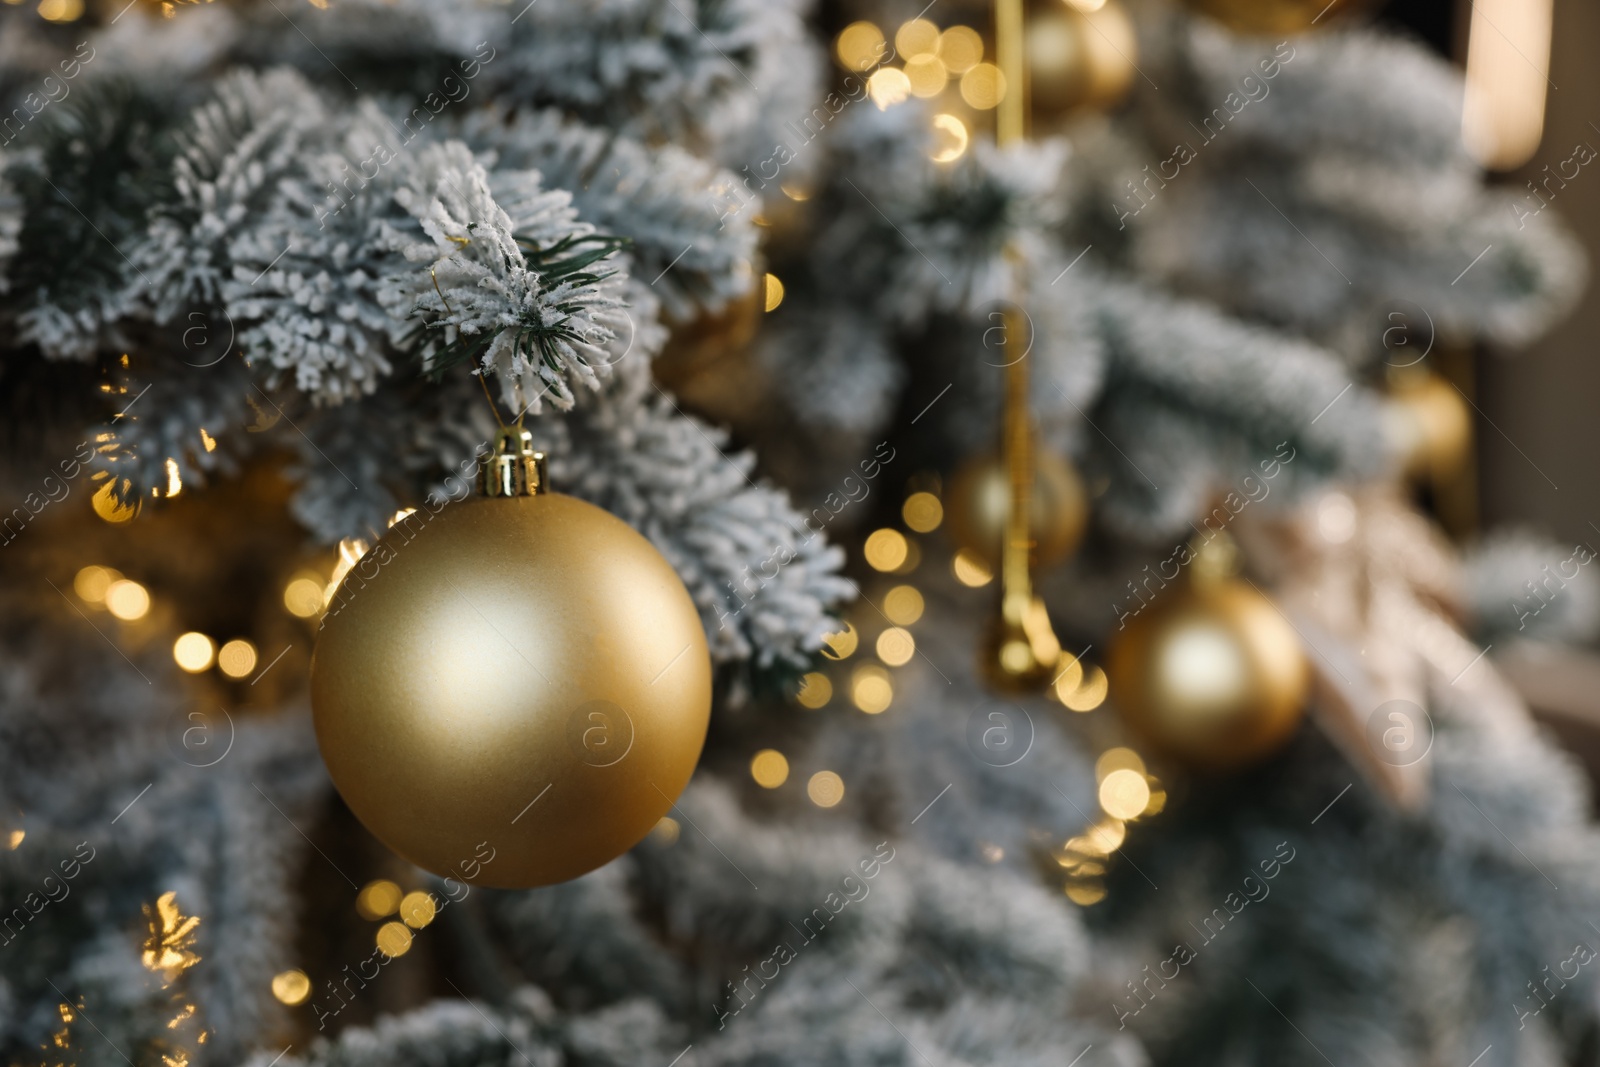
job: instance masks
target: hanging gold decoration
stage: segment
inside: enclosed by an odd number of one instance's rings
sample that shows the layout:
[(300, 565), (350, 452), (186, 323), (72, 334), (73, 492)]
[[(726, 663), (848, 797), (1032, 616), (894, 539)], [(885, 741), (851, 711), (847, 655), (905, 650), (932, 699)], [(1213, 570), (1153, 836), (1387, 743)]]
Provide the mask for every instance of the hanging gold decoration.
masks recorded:
[(1026, 44), (1031, 108), (1034, 121), (1040, 124), (1078, 109), (1107, 109), (1122, 101), (1137, 74), (1137, 39), (1133, 23), (1118, 0), (1108, 0), (1093, 10), (1057, 0), (1047, 0), (1029, 18)]
[(699, 614), (675, 571), (645, 538), (607, 512), (571, 497), (546, 491), (542, 454), (532, 452), (531, 434), (504, 429), (480, 472), (480, 496), (406, 516), (369, 550), (335, 591), (312, 659), (311, 693), (317, 736), (332, 779), (353, 812), (384, 843), (411, 862), (442, 876), (498, 887), (530, 887), (572, 879), (613, 859), (642, 839), (668, 811), (687, 783), (700, 754), (709, 719), (712, 671)]
[[(1190, 581), (1161, 589), (1113, 638), (1106, 664), (1112, 698), (1130, 728), (1155, 748), (1196, 768), (1222, 770), (1243, 766), (1271, 754), (1284, 744), (1299, 725), (1309, 688), (1309, 669), (1298, 636), (1273, 603), (1247, 582), (1226, 575), (1229, 564), (1220, 558), (1221, 545), (1196, 546)], [(1213, 542), (1225, 542), (1227, 534), (1217, 534)]]
[(1299, 33), (1332, 25), (1371, 6), (1370, 0), (1253, 0), (1186, 0), (1187, 6), (1220, 22), (1236, 32), (1255, 34)]
[(1473, 441), (1472, 413), (1457, 387), (1435, 373), (1417, 367), (1391, 373), (1387, 415), (1392, 446), (1405, 473), (1413, 477), (1441, 481), (1460, 469), (1469, 456)]
[[(1035, 567), (1049, 567), (1069, 557), (1080, 543), (1087, 523), (1088, 499), (1081, 477), (1068, 459), (1048, 450), (1033, 450), (1032, 485), (1028, 510), (1028, 533), (1030, 558)], [(1006, 462), (1000, 457), (990, 453), (970, 460), (954, 474), (945, 503), (949, 528), (959, 547), (969, 550), (993, 569), (999, 565), (1010, 507), (1010, 476)]]

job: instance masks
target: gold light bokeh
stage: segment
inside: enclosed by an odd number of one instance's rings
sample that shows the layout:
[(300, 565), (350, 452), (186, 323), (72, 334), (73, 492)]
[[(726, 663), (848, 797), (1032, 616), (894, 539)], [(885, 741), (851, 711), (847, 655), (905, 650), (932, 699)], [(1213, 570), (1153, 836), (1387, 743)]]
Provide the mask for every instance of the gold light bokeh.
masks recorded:
[(824, 655), (836, 660), (847, 659), (856, 649), (859, 642), (859, 635), (852, 623), (846, 623), (844, 629), (824, 636), (822, 651)]
[(285, 608), (293, 615), (300, 618), (311, 618), (319, 614), (324, 607), (325, 585), (318, 577), (307, 573), (296, 574), (286, 586), (282, 597)]
[(90, 564), (80, 569), (74, 577), (74, 592), (85, 602), (93, 604), (103, 604), (108, 590), (112, 583), (121, 577), (120, 573), (112, 569)]
[(893, 702), (893, 686), (887, 671), (874, 664), (864, 664), (853, 673), (851, 684), (851, 697), (857, 708), (866, 714), (875, 715), (887, 709)]
[(944, 135), (943, 144), (932, 152), (930, 158), (937, 163), (948, 163), (959, 159), (967, 150), (970, 140), (970, 135), (965, 124), (957, 116), (946, 113), (935, 114), (932, 120), (933, 129)]
[(881, 67), (868, 78), (868, 94), (881, 111), (889, 107), (904, 102), (910, 94), (911, 83), (904, 71), (894, 67)]
[(766, 312), (772, 312), (780, 306), (784, 298), (786, 288), (776, 274), (768, 273), (764, 277), (764, 308)]
[(919, 590), (912, 585), (899, 585), (890, 590), (886, 595), (883, 602), (884, 614), (894, 623), (899, 626), (908, 626), (918, 621), (924, 613), (925, 601)]
[(405, 894), (398, 907), (398, 916), (408, 926), (414, 929), (423, 929), (432, 922), (437, 912), (437, 906), (431, 894), (418, 890)]
[(140, 583), (127, 579), (118, 579), (108, 586), (105, 596), (105, 606), (112, 615), (124, 621), (134, 621), (142, 618), (148, 613), (150, 606), (150, 598), (146, 589)]
[(1004, 97), (1007, 89), (1004, 76), (996, 65), (981, 61), (963, 74), (960, 83), (960, 95), (968, 105), (978, 110), (995, 109)]
[(956, 554), (952, 562), (952, 569), (955, 576), (963, 585), (974, 588), (982, 587), (990, 583), (994, 577), (993, 571), (981, 557), (967, 549), (961, 549)]
[(907, 59), (904, 69), (912, 95), (921, 98), (930, 98), (936, 96), (944, 90), (949, 79), (949, 73), (938, 56), (930, 53), (917, 56)]
[(252, 643), (242, 638), (236, 638), (224, 644), (218, 653), (217, 658), (219, 669), (230, 678), (238, 679), (248, 676), (254, 669), (258, 659), (256, 650)]
[(375, 945), (386, 957), (395, 958), (404, 955), (411, 948), (413, 937), (411, 930), (403, 923), (391, 920), (380, 927), (375, 936)]
[(943, 506), (938, 496), (929, 492), (923, 491), (911, 494), (902, 505), (902, 517), (909, 528), (917, 533), (928, 533), (938, 528), (943, 519)]
[(1065, 893), (1072, 902), (1080, 906), (1092, 906), (1105, 898), (1106, 890), (1103, 884), (1097, 880), (1088, 879), (1069, 881), (1065, 887)]
[(1140, 755), (1129, 747), (1114, 747), (1101, 754), (1096, 760), (1095, 769), (1097, 781), (1102, 781), (1111, 773), (1118, 770), (1133, 770), (1142, 776), (1146, 774), (1146, 764)]
[(1076, 689), (1069, 694), (1062, 696), (1062, 703), (1071, 710), (1078, 712), (1089, 712), (1099, 707), (1104, 701), (1107, 694), (1107, 678), (1103, 670), (1097, 666), (1090, 666), (1084, 674), (1083, 680)]
[(663, 846), (670, 846), (676, 843), (681, 834), (681, 828), (679, 823), (669, 816), (663, 816), (650, 831), (650, 835)]
[(1148, 783), (1141, 772), (1128, 768), (1110, 771), (1099, 785), (1098, 798), (1102, 809), (1115, 818), (1124, 819), (1136, 818), (1146, 810), (1151, 794)]
[(1080, 659), (1072, 654), (1064, 654), (1059, 657), (1054, 669), (1056, 673), (1052, 685), (1052, 694), (1059, 700), (1064, 701), (1080, 687), (1085, 673)]
[(288, 1006), (294, 1006), (303, 1003), (309, 995), (311, 988), (309, 977), (302, 970), (290, 969), (279, 973), (272, 978), (271, 987), (275, 999)]
[(835, 54), (843, 66), (854, 71), (864, 71), (879, 63), (886, 51), (887, 43), (881, 30), (874, 24), (868, 21), (856, 21), (840, 32), (835, 42)]
[(356, 908), (361, 917), (371, 920), (377, 920), (395, 913), (402, 899), (402, 890), (395, 882), (387, 880), (375, 880), (364, 886), (357, 895)]
[(124, 505), (118, 502), (113, 494), (117, 483), (116, 479), (106, 479), (91, 497), (93, 510), (102, 519), (109, 523), (120, 524), (133, 519), (139, 512), (139, 502), (128, 505)]
[(902, 24), (896, 32), (894, 42), (897, 53), (908, 60), (924, 55), (935, 54), (940, 42), (940, 32), (937, 26), (929, 20), (917, 18)]
[(981, 35), (971, 27), (959, 25), (946, 29), (940, 36), (937, 52), (944, 64), (951, 72), (960, 75), (973, 68), (984, 58), (984, 44)]
[(760, 786), (767, 789), (775, 789), (781, 786), (787, 781), (789, 774), (789, 762), (781, 752), (771, 748), (758, 751), (750, 762), (750, 772), (753, 779)]
[(832, 698), (833, 686), (828, 677), (820, 672), (810, 672), (803, 676), (796, 700), (805, 708), (816, 709), (826, 706)]
[(214, 663), (215, 645), (211, 638), (199, 632), (186, 632), (174, 641), (173, 652), (174, 660), (181, 669), (189, 673), (199, 673), (208, 669)]
[(62, 23), (74, 22), (84, 14), (84, 5), (83, 0), (41, 0), (37, 9), (39, 15), (47, 20)]
[(910, 661), (915, 654), (915, 641), (910, 632), (900, 627), (890, 627), (880, 634), (875, 645), (877, 656), (888, 666), (899, 667)]
[(875, 531), (867, 538), (863, 548), (863, 554), (867, 563), (876, 570), (890, 573), (900, 568), (907, 562), (909, 551), (907, 539), (898, 531), (887, 527)]
[(1126, 837), (1126, 830), (1122, 820), (1109, 816), (1098, 821), (1080, 837), (1072, 840), (1084, 842), (1091, 849), (1103, 855), (1108, 855), (1121, 847)]
[(822, 808), (832, 808), (842, 801), (846, 787), (840, 776), (832, 771), (824, 770), (816, 773), (809, 779), (806, 789), (808, 797), (813, 803)]

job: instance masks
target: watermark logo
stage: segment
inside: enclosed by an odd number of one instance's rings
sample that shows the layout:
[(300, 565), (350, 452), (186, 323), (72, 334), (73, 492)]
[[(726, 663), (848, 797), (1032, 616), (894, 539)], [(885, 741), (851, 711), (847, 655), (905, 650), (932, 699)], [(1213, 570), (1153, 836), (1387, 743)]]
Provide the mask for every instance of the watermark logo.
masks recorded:
[(227, 323), (228, 331), (226, 345), (213, 345), (211, 333), (212, 323), (207, 315), (195, 310), (187, 316), (190, 326), (184, 330), (180, 340), (184, 351), (195, 358), (180, 357), (186, 365), (199, 369), (205, 369), (216, 365), (230, 353), (235, 342), (236, 332), (233, 322), (225, 311), (221, 312)]
[(615, 765), (628, 755), (634, 741), (635, 731), (630, 716), (619, 706), (607, 700), (592, 700), (578, 706), (569, 718), (567, 733), (569, 746), (582, 762), (590, 766), (603, 768)]
[(1398, 369), (1410, 367), (1422, 362), (1430, 353), (1436, 341), (1436, 328), (1428, 312), (1414, 301), (1401, 300), (1386, 314), (1381, 339), (1386, 365)]
[(1009, 301), (990, 301), (980, 309), (977, 320), (987, 324), (981, 338), (984, 363), (988, 366), (998, 368), (1008, 367), (1028, 357), (1032, 350), (1036, 333), (1033, 321), (1024, 308)]
[(1416, 703), (1403, 699), (1394, 699), (1380, 705), (1369, 715), (1365, 730), (1366, 741), (1372, 752), (1384, 763), (1397, 767), (1411, 766), (1424, 758), (1431, 749), (1434, 735), (1433, 725), (1426, 711)]
[(175, 722), (168, 735), (171, 748), (179, 760), (192, 767), (207, 768), (217, 765), (228, 755), (235, 740), (235, 725), (228, 711), (218, 706), (217, 711), (192, 710), (183, 718)]
[(992, 767), (1003, 768), (1016, 765), (1028, 754), (1034, 741), (1035, 733), (1031, 718), (1024, 709), (1011, 704), (989, 703), (976, 708), (969, 717), (967, 725), (967, 745), (978, 760)]

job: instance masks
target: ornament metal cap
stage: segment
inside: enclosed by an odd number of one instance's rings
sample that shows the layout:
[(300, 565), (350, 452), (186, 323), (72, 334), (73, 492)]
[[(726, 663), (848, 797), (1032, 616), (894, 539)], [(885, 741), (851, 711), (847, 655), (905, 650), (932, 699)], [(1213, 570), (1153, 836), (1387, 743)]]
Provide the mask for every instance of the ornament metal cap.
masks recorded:
[(481, 458), (478, 474), (478, 491), (481, 496), (492, 498), (534, 496), (549, 491), (545, 453), (534, 450), (532, 433), (520, 426), (500, 427), (496, 434), (489, 454)]

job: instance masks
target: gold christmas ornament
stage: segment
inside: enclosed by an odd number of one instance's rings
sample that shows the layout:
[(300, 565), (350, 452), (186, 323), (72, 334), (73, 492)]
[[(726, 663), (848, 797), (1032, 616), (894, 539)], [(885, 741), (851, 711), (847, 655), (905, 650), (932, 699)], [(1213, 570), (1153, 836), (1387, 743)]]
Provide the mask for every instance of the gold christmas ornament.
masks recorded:
[[(1006, 462), (999, 455), (985, 454), (968, 461), (954, 475), (945, 502), (947, 521), (956, 544), (977, 556), (995, 570), (999, 565), (1009, 512), (1010, 476)], [(1047, 567), (1068, 558), (1081, 542), (1087, 519), (1087, 497), (1081, 478), (1069, 460), (1056, 454), (1035, 449), (1032, 456), (1032, 491), (1028, 509), (1028, 528), (1032, 543), (1030, 558), (1036, 567)]]
[(1473, 415), (1458, 389), (1445, 379), (1430, 371), (1409, 370), (1392, 374), (1386, 417), (1392, 448), (1406, 474), (1413, 477), (1444, 478), (1460, 468), (1470, 454), (1473, 438)]
[(1371, 6), (1369, 0), (1287, 0), (1186, 0), (1187, 6), (1220, 22), (1236, 32), (1258, 34), (1297, 33), (1328, 26)]
[(311, 671), (311, 693), (317, 739), (337, 790), (365, 826), (399, 855), (436, 874), (493, 887), (529, 887), (569, 880), (608, 862), (640, 841), (669, 810), (695, 769), (708, 726), (712, 678), (707, 646), (696, 608), (672, 567), (642, 535), (602, 509), (546, 489), (542, 455), (532, 451), (530, 433), (503, 429), (479, 474), (479, 497), (413, 513), (390, 529), (345, 577), (332, 600), (316, 645)]
[(1133, 23), (1117, 0), (1108, 0), (1092, 11), (1058, 0), (1047, 0), (1028, 18), (1026, 44), (1031, 109), (1035, 122), (1044, 122), (1078, 108), (1110, 108), (1126, 95), (1136, 73), (1137, 41)]
[(726, 374), (730, 363), (740, 358), (757, 333), (767, 301), (767, 291), (763, 275), (753, 275), (748, 292), (732, 299), (716, 313), (702, 311), (687, 320), (669, 320), (670, 335), (662, 351), (652, 364), (654, 375), (667, 389), (678, 392), (706, 374)]
[(1275, 606), (1249, 583), (1207, 571), (1206, 549), (1201, 548), (1191, 568), (1200, 568), (1188, 583), (1163, 588), (1113, 637), (1106, 664), (1112, 698), (1128, 725), (1150, 745), (1185, 763), (1203, 769), (1223, 770), (1245, 765), (1276, 751), (1296, 731), (1309, 690), (1309, 670), (1298, 636)]

